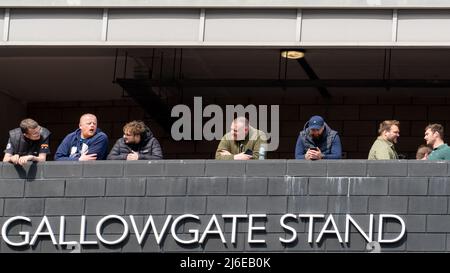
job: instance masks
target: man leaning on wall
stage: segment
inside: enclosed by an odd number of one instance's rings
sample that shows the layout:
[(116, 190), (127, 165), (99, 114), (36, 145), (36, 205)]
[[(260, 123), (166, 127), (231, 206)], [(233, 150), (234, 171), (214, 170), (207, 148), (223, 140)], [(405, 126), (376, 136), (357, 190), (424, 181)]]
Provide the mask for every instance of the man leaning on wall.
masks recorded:
[(266, 143), (267, 138), (264, 132), (250, 126), (248, 119), (244, 117), (238, 117), (232, 121), (230, 132), (224, 135), (221, 140), (216, 151), (215, 159), (222, 160), (244, 160), (259, 159), (260, 155), (261, 149)]
[(433, 148), (431, 153), (428, 156), (428, 160), (450, 160), (450, 148), (444, 141), (444, 127), (440, 124), (429, 124), (425, 129), (425, 135), (424, 139), (426, 140), (426, 144)]
[(9, 162), (15, 164), (24, 165), (29, 161), (41, 162), (46, 161), (46, 156), (50, 153), (49, 146), (49, 141), (50, 131), (40, 125), (32, 119), (28, 118), (21, 121), (19, 127), (9, 131), (9, 139), (5, 151), (5, 155), (2, 162)]
[(400, 122), (396, 120), (386, 120), (380, 123), (378, 131), (379, 135), (373, 144), (370, 150), (368, 157), (369, 160), (385, 160), (400, 159), (396, 151), (395, 146), (397, 140), (400, 135), (400, 131), (399, 126), (400, 126)]

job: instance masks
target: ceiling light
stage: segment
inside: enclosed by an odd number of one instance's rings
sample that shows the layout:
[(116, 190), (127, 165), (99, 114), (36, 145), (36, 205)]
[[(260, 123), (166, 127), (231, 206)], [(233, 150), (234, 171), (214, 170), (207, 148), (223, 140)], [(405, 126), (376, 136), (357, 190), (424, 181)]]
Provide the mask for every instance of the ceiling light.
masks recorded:
[(281, 57), (291, 59), (298, 59), (303, 58), (305, 54), (304, 51), (296, 50), (284, 50), (282, 51), (281, 52)]

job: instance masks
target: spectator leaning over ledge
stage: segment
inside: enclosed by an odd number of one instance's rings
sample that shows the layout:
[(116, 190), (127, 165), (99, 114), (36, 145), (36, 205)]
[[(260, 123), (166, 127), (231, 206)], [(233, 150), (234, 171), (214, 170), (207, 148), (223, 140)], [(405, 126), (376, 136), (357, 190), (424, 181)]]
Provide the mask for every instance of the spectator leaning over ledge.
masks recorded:
[(37, 122), (32, 119), (27, 118), (27, 119), (22, 120), (19, 127), (9, 131), (9, 139), (5, 151), (5, 155), (2, 162), (10, 162), (14, 164), (24, 165), (29, 161), (34, 161), (41, 162), (46, 161), (46, 156), (50, 153), (49, 146), (49, 141), (50, 131), (45, 128), (40, 126)]
[(429, 124), (425, 129), (425, 135), (424, 139), (426, 140), (426, 144), (433, 148), (432, 152), (428, 156), (428, 160), (450, 160), (450, 147), (443, 141), (444, 135), (444, 127), (440, 124)]
[(339, 135), (326, 124), (321, 116), (312, 116), (308, 122), (306, 123), (297, 140), (295, 151), (295, 158), (298, 159), (314, 160), (327, 159), (341, 159), (342, 155), (342, 147)]
[(378, 132), (380, 134), (373, 144), (370, 150), (368, 157), (369, 160), (385, 160), (400, 159), (395, 149), (394, 143), (395, 145), (400, 134), (400, 129), (399, 131), (400, 122), (396, 120), (386, 120), (382, 122), (381, 121)]
[(95, 115), (91, 114), (83, 114), (80, 119), (79, 128), (75, 131), (67, 135), (57, 149), (55, 156), (55, 160), (60, 161), (68, 160), (69, 161), (78, 161), (101, 160), (106, 159), (108, 144), (108, 136), (97, 127), (97, 119)]
[(133, 121), (126, 124), (123, 128), (124, 136), (117, 140), (107, 158), (109, 160), (149, 160), (162, 159), (163, 157), (160, 145), (157, 139), (153, 135), (152, 131), (141, 121)]
[(231, 131), (224, 135), (221, 140), (216, 151), (215, 159), (222, 160), (242, 160), (259, 159), (261, 145), (265, 144), (267, 140), (265, 133), (250, 126), (247, 118), (243, 117), (238, 117), (231, 123)]

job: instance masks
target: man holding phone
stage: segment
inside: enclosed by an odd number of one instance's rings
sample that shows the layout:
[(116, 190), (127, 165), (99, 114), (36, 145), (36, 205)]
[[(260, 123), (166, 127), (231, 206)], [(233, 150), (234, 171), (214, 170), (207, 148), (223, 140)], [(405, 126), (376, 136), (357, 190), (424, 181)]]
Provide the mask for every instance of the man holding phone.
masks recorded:
[(330, 128), (324, 121), (324, 119), (320, 116), (312, 116), (309, 121), (305, 124), (304, 129), (300, 133), (296, 144), (295, 155), (296, 159), (316, 160), (325, 159), (341, 159), (342, 155), (342, 145), (338, 133)]
[(259, 159), (259, 152), (261, 145), (266, 143), (267, 138), (263, 132), (250, 126), (247, 118), (243, 117), (238, 117), (231, 123), (231, 131), (226, 134), (221, 140), (216, 151), (215, 159), (222, 160), (242, 160)]

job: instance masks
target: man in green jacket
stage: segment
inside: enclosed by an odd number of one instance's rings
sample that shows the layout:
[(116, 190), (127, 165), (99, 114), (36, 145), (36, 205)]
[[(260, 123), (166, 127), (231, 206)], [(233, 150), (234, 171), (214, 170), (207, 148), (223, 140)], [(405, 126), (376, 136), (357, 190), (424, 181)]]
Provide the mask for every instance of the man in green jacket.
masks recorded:
[(432, 152), (428, 156), (428, 160), (450, 160), (450, 147), (443, 141), (444, 135), (444, 127), (440, 124), (429, 124), (425, 129), (425, 135), (424, 139), (425, 139), (427, 144), (433, 148)]
[(244, 117), (238, 117), (231, 123), (231, 131), (223, 136), (217, 148), (215, 158), (219, 160), (242, 160), (259, 159), (261, 145), (266, 144), (267, 137), (266, 137), (265, 133), (250, 126), (248, 120)]
[(381, 123), (378, 131), (379, 135), (373, 144), (370, 150), (368, 158), (370, 160), (386, 160), (397, 159), (399, 158), (394, 146), (397, 142), (399, 136), (400, 130), (399, 131), (400, 122), (396, 120), (386, 120)]

